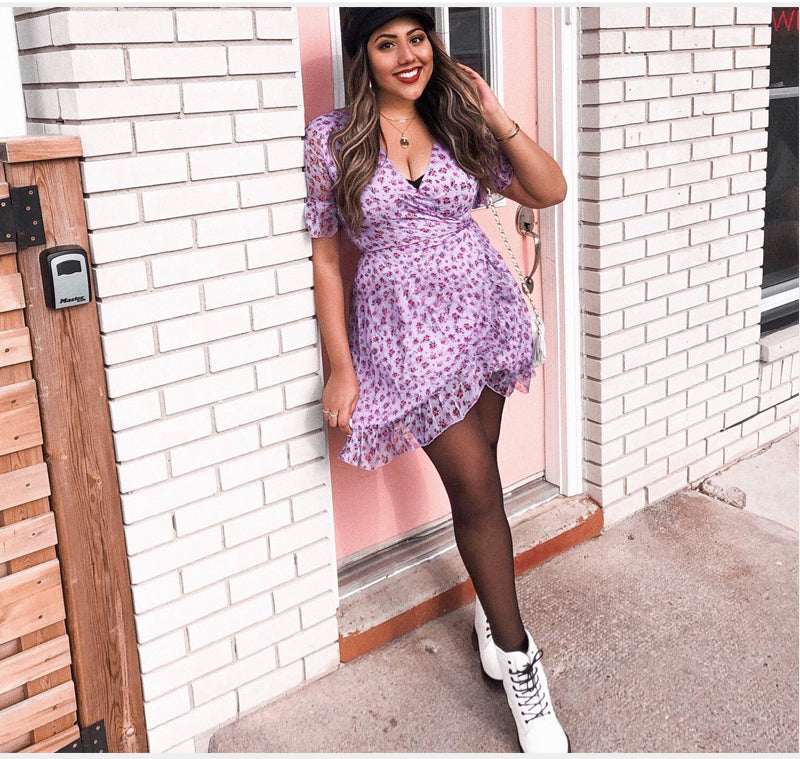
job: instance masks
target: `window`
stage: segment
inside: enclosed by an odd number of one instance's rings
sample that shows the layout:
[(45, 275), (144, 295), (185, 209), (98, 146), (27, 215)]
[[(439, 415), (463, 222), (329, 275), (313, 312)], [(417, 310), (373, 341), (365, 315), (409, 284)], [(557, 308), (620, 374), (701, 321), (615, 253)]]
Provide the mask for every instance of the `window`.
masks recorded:
[(798, 319), (798, 7), (774, 7), (772, 11), (772, 24), (769, 96), (769, 113), (764, 238), (764, 263), (762, 287), (762, 334), (796, 323)]
[(465, 8), (451, 7), (440, 9), (437, 28), (441, 27), (440, 31), (450, 54), (454, 59), (474, 69), (494, 88), (496, 63), (492, 59), (491, 29), (490, 8), (472, 7)]

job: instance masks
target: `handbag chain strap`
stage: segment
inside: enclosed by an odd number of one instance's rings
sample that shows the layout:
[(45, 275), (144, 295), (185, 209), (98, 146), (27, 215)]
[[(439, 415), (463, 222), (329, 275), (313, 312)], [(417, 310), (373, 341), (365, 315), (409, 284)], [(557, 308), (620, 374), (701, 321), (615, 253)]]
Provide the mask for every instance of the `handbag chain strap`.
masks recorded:
[[(532, 278), (524, 276), (515, 255), (502, 226), (494, 201), (491, 190), (490, 189), (487, 193), (490, 206), (501, 237), (510, 256), (515, 269), (520, 281), (521, 288), (525, 294), (531, 305), (537, 324), (541, 324), (541, 319), (537, 311), (532, 295)], [(530, 282), (530, 291), (525, 284), (526, 282)]]

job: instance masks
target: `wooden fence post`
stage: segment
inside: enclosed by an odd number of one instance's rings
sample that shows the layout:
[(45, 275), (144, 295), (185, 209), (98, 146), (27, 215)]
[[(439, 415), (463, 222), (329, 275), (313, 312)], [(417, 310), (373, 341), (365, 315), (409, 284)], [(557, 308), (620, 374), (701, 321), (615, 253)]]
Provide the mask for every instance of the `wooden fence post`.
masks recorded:
[(147, 751), (142, 691), (129, 577), (96, 304), (53, 310), (45, 305), (39, 261), (40, 250), (70, 243), (89, 251), (79, 160), (81, 150), (79, 138), (50, 135), (0, 140), (0, 156), (10, 190), (36, 185), (41, 202), (45, 244), (18, 250), (18, 266), (24, 293), (26, 322), (31, 335), (34, 377), (38, 390), (46, 464), (49, 471), (52, 507), (58, 538), (58, 545), (80, 727), (104, 721), (109, 752)]

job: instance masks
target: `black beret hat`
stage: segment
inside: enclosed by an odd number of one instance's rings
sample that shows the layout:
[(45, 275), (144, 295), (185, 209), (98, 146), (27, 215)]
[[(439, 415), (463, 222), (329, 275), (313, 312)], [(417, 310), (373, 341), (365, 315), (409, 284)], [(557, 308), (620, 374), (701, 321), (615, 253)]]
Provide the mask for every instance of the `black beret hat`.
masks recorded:
[(346, 18), (345, 26), (343, 30), (343, 42), (348, 55), (352, 58), (355, 54), (360, 44), (365, 40), (377, 29), (392, 20), (402, 16), (411, 15), (419, 19), (426, 31), (435, 28), (435, 19), (422, 7), (381, 7), (360, 7), (348, 8), (349, 14)]

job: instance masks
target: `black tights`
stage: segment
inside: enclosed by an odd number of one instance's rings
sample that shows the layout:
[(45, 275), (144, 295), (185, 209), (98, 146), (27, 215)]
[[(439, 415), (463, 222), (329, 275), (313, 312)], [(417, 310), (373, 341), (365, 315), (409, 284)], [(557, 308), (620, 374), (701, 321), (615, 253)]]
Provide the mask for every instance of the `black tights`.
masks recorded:
[(527, 641), (516, 594), (511, 530), (504, 509), (502, 491), (497, 462), (497, 444), (505, 398), (486, 386), (476, 404), (469, 410), (464, 419), (452, 425), (423, 448), (440, 474), (451, 504), (456, 544), (489, 621), (495, 643), (504, 651), (525, 650)]

